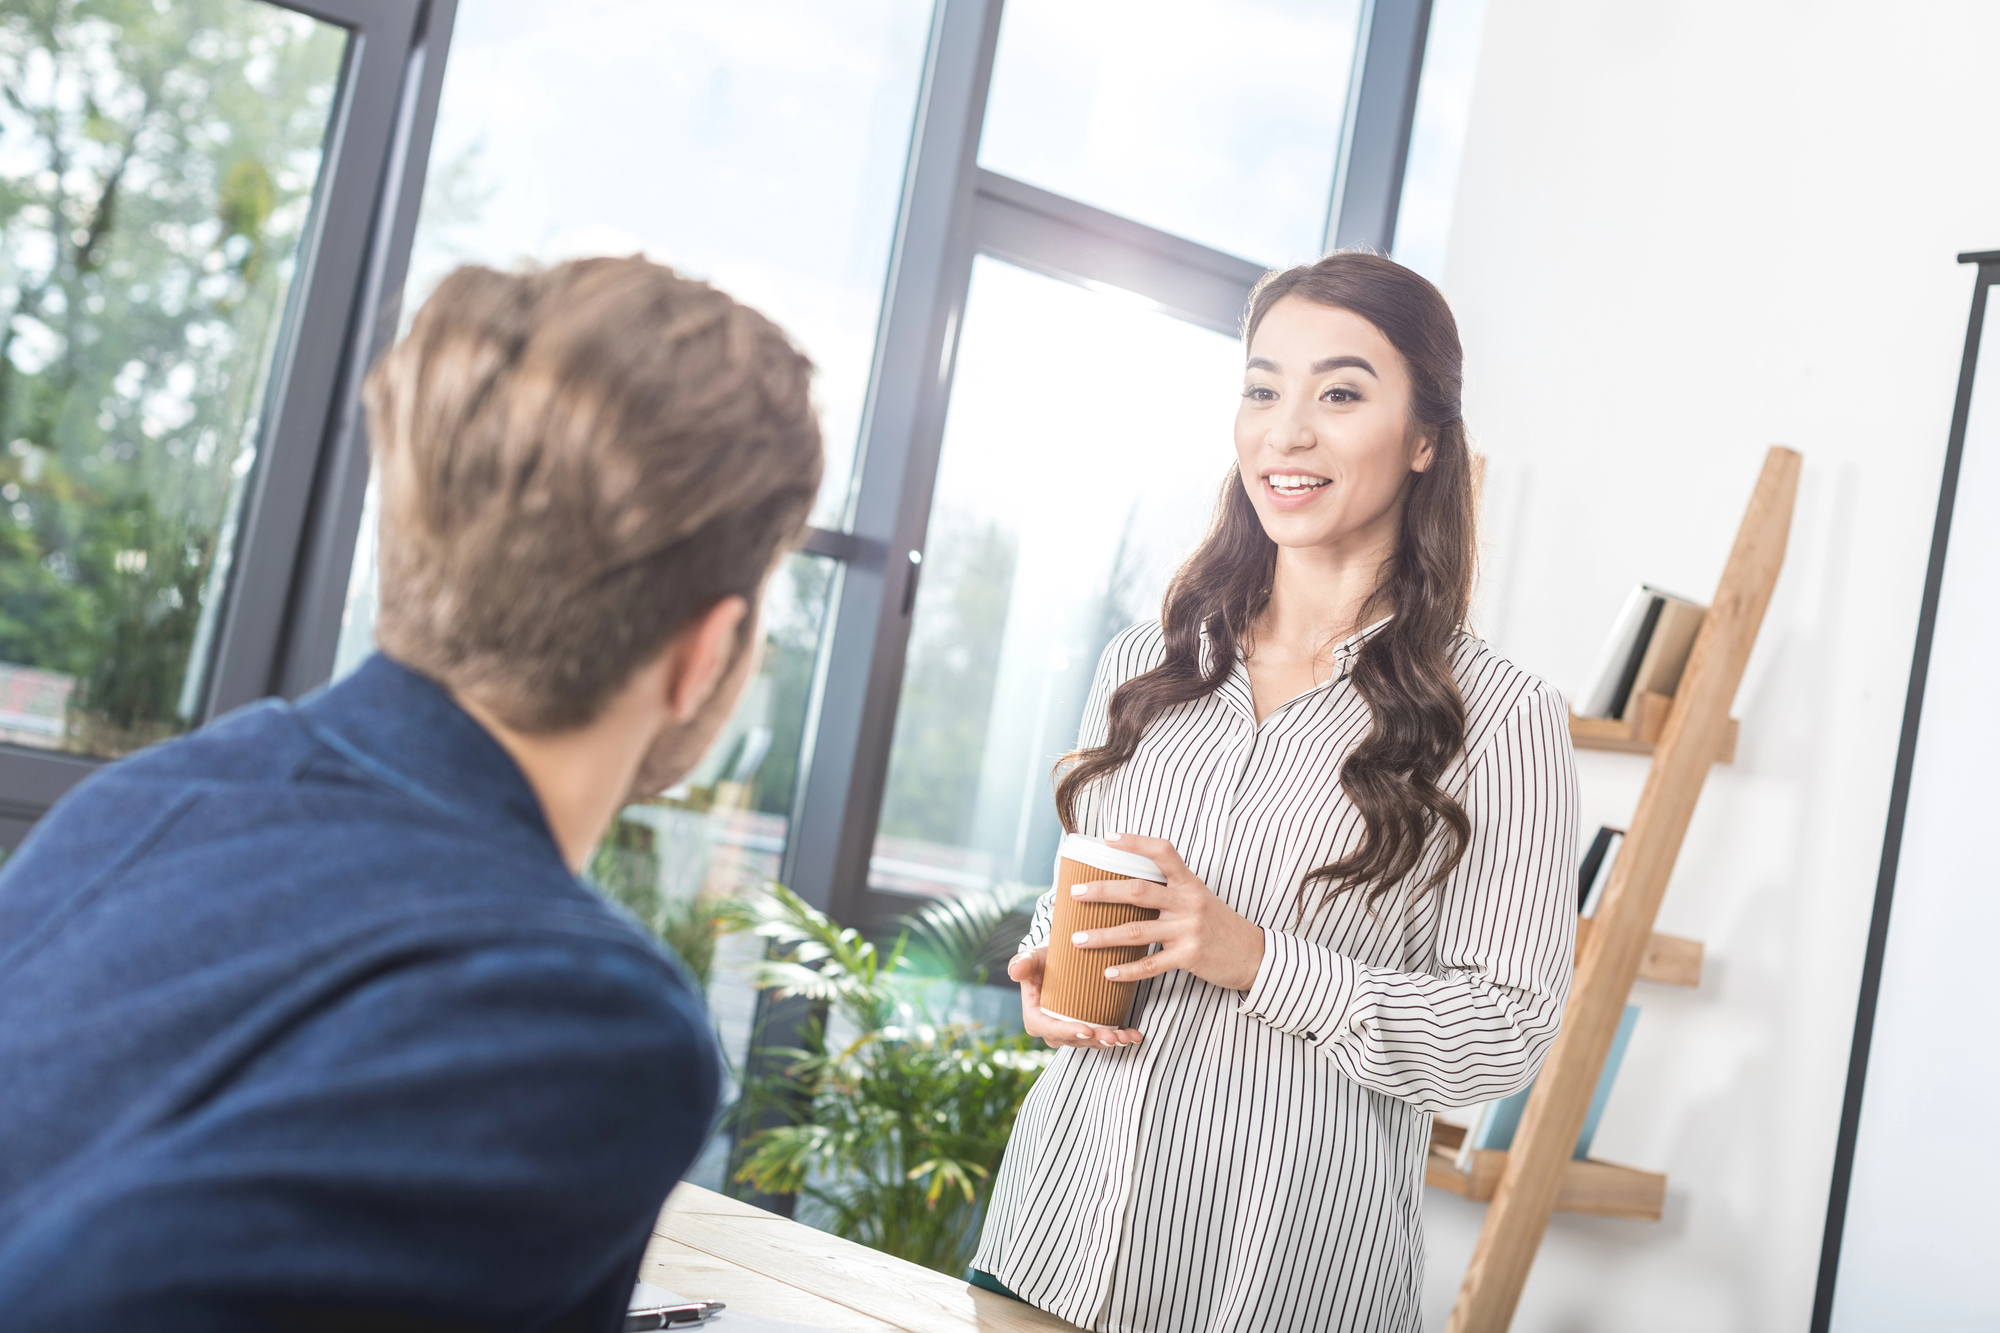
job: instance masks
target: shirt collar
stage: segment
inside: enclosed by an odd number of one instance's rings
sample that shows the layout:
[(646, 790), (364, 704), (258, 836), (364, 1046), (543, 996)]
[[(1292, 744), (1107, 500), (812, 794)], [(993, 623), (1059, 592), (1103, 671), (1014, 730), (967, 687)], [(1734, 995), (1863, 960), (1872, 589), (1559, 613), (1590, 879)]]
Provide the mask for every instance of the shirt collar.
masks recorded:
[[(1336, 646), (1333, 653), (1333, 673), (1325, 680), (1273, 710), (1273, 716), (1298, 698), (1307, 697), (1347, 678), (1360, 648), (1394, 619), (1392, 613), (1353, 633)], [(1255, 720), (1255, 707), (1245, 660), (1239, 643), (1237, 660), (1219, 692), (1232, 704)], [(1202, 628), (1202, 661), (1205, 668), (1208, 663), (1211, 644), (1206, 624)]]
[(1351, 671), (1353, 662), (1363, 645), (1372, 638), (1394, 618), (1393, 614), (1383, 616), (1375, 622), (1351, 635), (1334, 649), (1335, 672), (1328, 683), (1346, 678)]
[(379, 779), (418, 798), (488, 823), (519, 828), (544, 842), (560, 859), (539, 801), (527, 779), (507, 751), (437, 683), (377, 652), (352, 674), (298, 706), (297, 715), (318, 738)]

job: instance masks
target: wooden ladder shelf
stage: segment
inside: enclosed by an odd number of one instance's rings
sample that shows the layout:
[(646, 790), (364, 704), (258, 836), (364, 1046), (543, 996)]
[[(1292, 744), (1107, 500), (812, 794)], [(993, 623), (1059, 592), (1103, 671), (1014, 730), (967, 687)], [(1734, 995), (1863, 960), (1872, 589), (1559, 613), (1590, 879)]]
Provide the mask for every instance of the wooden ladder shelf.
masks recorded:
[[(1543, 1065), (1508, 1153), (1476, 1154), (1470, 1172), (1458, 1173), (1447, 1155), (1443, 1161), (1463, 1182), (1431, 1181), (1476, 1199), (1490, 1197), (1490, 1207), (1446, 1330), (1450, 1333), (1503, 1333), (1509, 1326), (1551, 1213), (1556, 1208), (1657, 1219), (1666, 1177), (1608, 1163), (1572, 1161), (1572, 1152), (1633, 983), (1649, 966), (1658, 967), (1662, 948), (1652, 926), (1711, 763), (1734, 757), (1735, 727), (1728, 714), (1783, 561), (1801, 465), (1798, 452), (1772, 447), (1764, 463), (1708, 614), (1704, 619), (1675, 695), (1664, 705), (1644, 698), (1631, 721), (1604, 724), (1606, 735), (1578, 734), (1577, 744), (1653, 752), (1650, 773), (1590, 929), (1579, 934), (1577, 968), (1557, 1040)], [(1438, 1162), (1448, 1127), (1433, 1142), (1432, 1162)], [(1700, 945), (1693, 945), (1696, 976)]]

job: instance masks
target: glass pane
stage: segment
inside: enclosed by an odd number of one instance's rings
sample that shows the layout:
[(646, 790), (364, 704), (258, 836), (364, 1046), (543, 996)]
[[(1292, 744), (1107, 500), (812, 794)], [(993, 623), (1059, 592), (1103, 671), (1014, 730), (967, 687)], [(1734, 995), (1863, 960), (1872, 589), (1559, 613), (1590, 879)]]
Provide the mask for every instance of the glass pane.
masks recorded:
[(843, 518), (932, 13), (932, 0), (858, 0), (833, 6), (804, 0), (751, 0), (721, 5), (693, 0), (460, 0), (406, 295), (406, 318), (450, 268), (468, 261), (504, 266), (634, 251), (716, 284), (779, 322), (815, 361), (830, 464), (816, 524), (838, 528)]
[(981, 166), (1263, 264), (1275, 266), (1316, 258), (1322, 251), (1358, 30), (1359, 0), (1011, 0), (1004, 11), (980, 152)]
[[(442, 276), (467, 261), (507, 268), (589, 255), (639, 253), (720, 286), (775, 319), (814, 360), (828, 464), (814, 523), (842, 527), (933, 5), (930, 0), (863, 0), (838, 6), (771, 0), (719, 6), (683, 0), (600, 0), (557, 6), (523, 0), (464, 0), (459, 6), (403, 306), (405, 325)], [(335, 675), (351, 670), (373, 647), (375, 500), (371, 490), (350, 582)]]
[[(764, 600), (761, 666), (716, 743), (696, 770), (666, 795), (625, 809), (593, 859), (587, 875), (605, 892), (631, 908), (705, 980), (709, 1004), (731, 1070), (730, 1099), (747, 1050), (755, 1001), (752, 973), (763, 952), (761, 938), (718, 932), (716, 911), (729, 897), (754, 894), (779, 874), (797, 782), (808, 703), (837, 564), (825, 558), (795, 552), (776, 571)], [(688, 1177), (707, 1188), (723, 1189), (727, 1133), (699, 1161)]]
[(1205, 528), (1218, 484), (1234, 462), (1232, 425), (1243, 372), (1237, 341), (1171, 318), (1124, 294), (1079, 288), (982, 257), (974, 266), (870, 878), (876, 889), (950, 896), (1002, 884), (1046, 884), (1059, 835), (1048, 776), (1057, 757), (1071, 747), (1098, 656), (1111, 637), (1134, 622), (1156, 617), (1167, 580)]
[(170, 5), (54, 6), (39, 20), (10, 5), (0, 23), (0, 347), (0, 741), (111, 757), (185, 729), (197, 713), (240, 496), (252, 462), (261, 403), (317, 175), (345, 46), (344, 30), (253, 0), (204, 0)]
[(1462, 155), (1469, 122), (1472, 91), (1483, 34), (1486, 0), (1433, 0), (1392, 250), (1393, 258), (1436, 282), (1442, 281)]

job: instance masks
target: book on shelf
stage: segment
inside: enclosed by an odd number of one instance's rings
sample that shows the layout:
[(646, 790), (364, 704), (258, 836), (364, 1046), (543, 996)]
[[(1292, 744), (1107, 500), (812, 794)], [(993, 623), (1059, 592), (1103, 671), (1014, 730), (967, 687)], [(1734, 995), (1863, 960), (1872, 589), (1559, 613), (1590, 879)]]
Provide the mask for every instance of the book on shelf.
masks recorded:
[(1607, 884), (1625, 834), (1624, 830), (1607, 826), (1599, 828), (1579, 865), (1579, 916), (1593, 916)]
[[(1459, 1170), (1470, 1173), (1475, 1150), (1506, 1151), (1510, 1148), (1533, 1088), (1532, 1082), (1527, 1088), (1481, 1107), (1472, 1128), (1465, 1136), (1456, 1163)], [(1587, 1157), (1639, 1014), (1639, 1006), (1627, 1005), (1623, 1013), (1591, 1100), (1572, 1157), (1580, 1161)]]
[(1576, 715), (1589, 718), (1622, 719), (1632, 701), (1649, 692), (1673, 695), (1706, 612), (1704, 605), (1643, 583), (1631, 591), (1600, 651)]

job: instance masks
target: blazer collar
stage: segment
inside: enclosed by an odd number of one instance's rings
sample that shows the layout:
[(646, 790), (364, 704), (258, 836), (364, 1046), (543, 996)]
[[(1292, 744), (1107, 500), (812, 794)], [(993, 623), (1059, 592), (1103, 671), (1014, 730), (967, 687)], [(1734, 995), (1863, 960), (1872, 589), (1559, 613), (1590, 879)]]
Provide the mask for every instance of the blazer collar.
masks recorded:
[(486, 823), (514, 828), (534, 836), (560, 858), (539, 801), (527, 779), (507, 751), (437, 683), (377, 652), (351, 674), (298, 706), (296, 715), (318, 738), (373, 775), (415, 797)]

